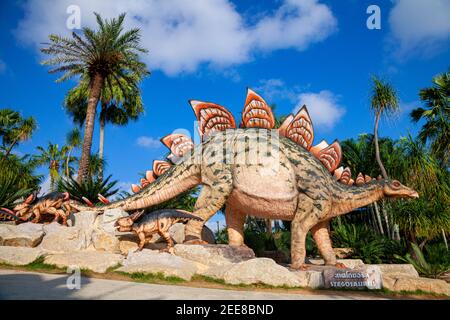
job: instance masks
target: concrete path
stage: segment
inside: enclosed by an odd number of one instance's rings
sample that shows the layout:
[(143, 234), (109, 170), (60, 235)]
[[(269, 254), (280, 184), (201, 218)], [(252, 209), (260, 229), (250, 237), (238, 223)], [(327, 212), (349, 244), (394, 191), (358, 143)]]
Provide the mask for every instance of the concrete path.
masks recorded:
[(159, 300), (163, 299), (210, 300), (264, 300), (268, 299), (297, 300), (304, 300), (317, 299), (322, 300), (341, 299), (374, 299), (374, 297), (364, 294), (340, 293), (332, 294), (328, 292), (323, 294), (292, 294), (214, 289), (188, 287), (184, 286), (149, 284), (82, 277), (80, 289), (68, 290), (67, 283), (68, 275), (59, 275), (9, 270), (0, 270), (0, 300), (15, 299), (32, 299), (36, 300), (43, 299), (143, 299), (150, 300), (155, 299)]

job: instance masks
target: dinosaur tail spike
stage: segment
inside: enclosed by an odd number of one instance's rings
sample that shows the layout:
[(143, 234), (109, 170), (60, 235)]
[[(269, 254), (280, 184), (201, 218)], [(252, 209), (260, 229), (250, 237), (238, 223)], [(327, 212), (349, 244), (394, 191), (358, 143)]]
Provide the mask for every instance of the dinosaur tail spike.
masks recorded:
[(94, 205), (90, 200), (85, 197), (82, 197), (82, 200), (90, 207), (94, 207)]
[(367, 183), (373, 180), (372, 179), (370, 176), (366, 175), (364, 177), (365, 183)]
[(100, 194), (98, 194), (98, 198), (101, 202), (105, 204), (109, 204), (110, 202), (109, 200), (102, 195)]
[(141, 187), (135, 184), (132, 184), (131, 189), (133, 193), (137, 193), (141, 191)]

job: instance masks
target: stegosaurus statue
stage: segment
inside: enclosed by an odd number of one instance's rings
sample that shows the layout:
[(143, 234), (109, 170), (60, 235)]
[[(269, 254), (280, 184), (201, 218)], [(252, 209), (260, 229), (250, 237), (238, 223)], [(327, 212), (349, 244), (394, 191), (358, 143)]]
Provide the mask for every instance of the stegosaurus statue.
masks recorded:
[[(161, 140), (171, 150), (167, 161), (154, 161), (152, 170), (146, 171), (146, 178), (141, 180), (141, 184), (132, 186), (134, 195), (110, 203), (107, 199), (99, 197), (106, 205), (99, 207), (87, 207), (73, 200), (70, 205), (77, 210), (90, 210), (103, 211), (109, 209), (120, 208), (126, 211), (136, 211), (151, 207), (173, 198), (197, 186), (203, 185), (192, 213), (201, 220), (191, 219), (185, 229), (185, 243), (202, 243), (201, 232), (203, 226), (224, 204), (229, 244), (235, 246), (244, 246), (243, 227), (247, 215), (268, 219), (291, 221), (291, 268), (304, 268), (306, 235), (310, 231), (326, 264), (337, 265), (328, 230), (330, 219), (340, 216), (384, 198), (418, 198), (418, 193), (395, 180), (378, 180), (361, 174), (353, 181), (350, 169), (339, 167), (342, 157), (342, 150), (337, 140), (329, 145), (325, 140), (313, 146), (314, 132), (311, 119), (305, 106), (285, 120), (278, 130), (274, 132), (275, 119), (271, 109), (261, 96), (249, 89), (242, 114), (241, 128), (237, 128), (235, 119), (227, 109), (217, 104), (193, 100), (189, 101), (198, 120), (198, 129), (202, 142), (195, 147), (190, 138), (182, 134), (170, 134)], [(252, 162), (254, 153), (258, 161)]]
[[(328, 144), (325, 140), (321, 140), (318, 144), (313, 146), (314, 137), (314, 126), (305, 104), (295, 115), (289, 114), (277, 130), (280, 135), (288, 138), (318, 158), (330, 173), (341, 183), (349, 185), (371, 182), (372, 178), (359, 172), (357, 179), (353, 180), (350, 168), (339, 166), (342, 160), (342, 148), (336, 139), (332, 144)], [(132, 184), (131, 189), (135, 194), (155, 180), (192, 149), (194, 148), (194, 141), (185, 134), (175, 133), (163, 137), (161, 141), (170, 151), (167, 161), (161, 160), (154, 160), (152, 170), (146, 171), (145, 178), (141, 178), (139, 184)], [(214, 103), (191, 100), (190, 103), (196, 116), (198, 123), (197, 129), (202, 140), (215, 132), (236, 128), (236, 122), (231, 112), (224, 107)], [(275, 118), (271, 108), (261, 96), (251, 89), (248, 89), (247, 96), (242, 114), (241, 128), (258, 128), (272, 130), (275, 126)], [(100, 197), (99, 199), (106, 204), (110, 203)]]

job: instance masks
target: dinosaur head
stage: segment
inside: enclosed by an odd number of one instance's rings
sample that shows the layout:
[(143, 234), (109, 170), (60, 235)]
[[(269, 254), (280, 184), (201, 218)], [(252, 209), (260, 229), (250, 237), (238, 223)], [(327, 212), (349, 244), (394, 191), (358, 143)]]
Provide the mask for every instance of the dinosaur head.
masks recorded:
[(391, 198), (418, 198), (419, 194), (414, 190), (402, 184), (397, 180), (386, 180), (383, 186), (383, 192), (386, 197)]
[(135, 222), (144, 213), (143, 209), (142, 211), (137, 212), (127, 217), (123, 217), (118, 219), (115, 223), (114, 225), (120, 233), (121, 232), (128, 232), (132, 230), (132, 227)]
[(17, 205), (13, 208), (13, 210), (18, 217), (22, 217), (26, 214), (28, 213), (31, 204), (35, 198), (35, 194), (32, 194), (26, 198), (25, 201)]

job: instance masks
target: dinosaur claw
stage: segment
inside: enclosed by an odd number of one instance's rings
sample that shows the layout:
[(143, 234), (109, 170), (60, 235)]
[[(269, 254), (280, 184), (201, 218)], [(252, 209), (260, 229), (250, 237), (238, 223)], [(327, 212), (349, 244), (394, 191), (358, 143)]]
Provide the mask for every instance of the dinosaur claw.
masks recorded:
[(184, 241), (183, 244), (207, 244), (209, 243), (205, 241), (200, 239), (192, 239), (190, 240)]
[(298, 270), (305, 271), (310, 269), (310, 266), (304, 263), (300, 264), (292, 264), (291, 263), (290, 268)]

